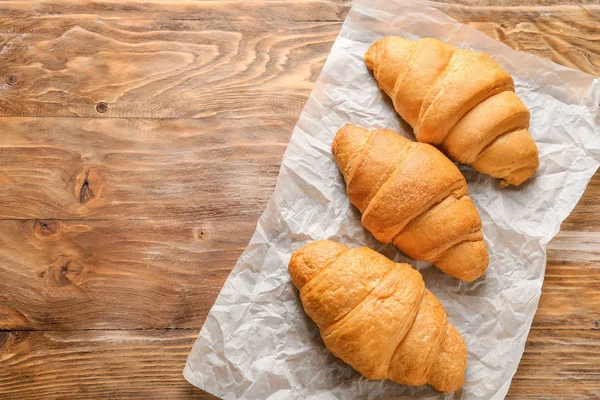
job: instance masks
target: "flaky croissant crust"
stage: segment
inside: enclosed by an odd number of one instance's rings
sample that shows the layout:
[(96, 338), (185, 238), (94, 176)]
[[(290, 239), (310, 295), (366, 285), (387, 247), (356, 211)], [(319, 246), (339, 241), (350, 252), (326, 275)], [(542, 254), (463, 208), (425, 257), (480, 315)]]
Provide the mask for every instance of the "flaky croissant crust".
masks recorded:
[(535, 143), (528, 131), (530, 115), (528, 109), (514, 92), (514, 84), (510, 75), (488, 55), (468, 50), (463, 50), (431, 38), (413, 41), (399, 37), (390, 36), (375, 42), (364, 56), (367, 67), (373, 71), (379, 85), (392, 99), (395, 109), (414, 129), (417, 140), (435, 145), (455, 160), (468, 165), (481, 172), (501, 179), (502, 184), (519, 185), (531, 176), (539, 166), (538, 151)]
[(464, 281), (471, 281), (482, 275), (486, 270), (489, 260), (481, 229), (481, 218), (469, 196), (466, 181), (456, 166), (434, 147), (424, 143), (413, 142), (390, 130), (380, 129), (370, 131), (357, 126), (347, 125), (338, 131), (332, 145), (332, 152), (346, 182), (348, 195), (351, 201), (362, 213), (362, 224), (382, 243), (392, 243), (413, 259), (429, 261), (448, 274)]
[(406, 264), (397, 264), (376, 252), (365, 247), (349, 249), (345, 246), (328, 240), (322, 240), (307, 245), (294, 252), (289, 264), (289, 271), (293, 282), (299, 290), (302, 303), (306, 312), (318, 326), (324, 342), (333, 353), (369, 379), (390, 379), (401, 384), (414, 385), (428, 384), (440, 391), (453, 392), (463, 385), (466, 365), (466, 347), (458, 331), (448, 322), (443, 307), (434, 295), (425, 288), (421, 274)]

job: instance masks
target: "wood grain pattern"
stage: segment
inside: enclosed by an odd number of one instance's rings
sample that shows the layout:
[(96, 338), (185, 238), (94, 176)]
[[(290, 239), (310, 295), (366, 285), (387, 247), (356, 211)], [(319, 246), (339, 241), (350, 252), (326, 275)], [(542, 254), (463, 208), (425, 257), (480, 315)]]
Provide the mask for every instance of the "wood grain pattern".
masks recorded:
[(436, 0), (430, 3), (457, 20), (465, 22), (517, 50), (523, 50), (551, 60), (560, 64), (596, 75), (600, 75), (600, 47), (597, 42), (600, 32), (600, 4), (592, 2), (547, 0), (541, 1), (497, 0), (493, 1), (481, 0), (460, 1), (446, 0)]
[[(590, 181), (586, 190), (580, 200), (577, 206), (561, 226), (561, 230), (578, 231), (591, 231), (600, 232), (600, 201), (597, 200), (600, 199), (600, 174), (598, 171)], [(596, 257), (596, 261), (600, 259)]]
[[(173, 330), (165, 331), (107, 330), (98, 331), (0, 332), (0, 341), (3, 345), (0, 351), (0, 359), (6, 368), (0, 369), (0, 382), (4, 399), (47, 399), (51, 398), (70, 399), (92, 398), (199, 399), (215, 399), (186, 383), (181, 377), (181, 368), (197, 333), (190, 330)], [(511, 398), (551, 398), (552, 394), (559, 394), (563, 398), (597, 398), (600, 394), (600, 371), (597, 360), (600, 355), (600, 330), (580, 331), (551, 330), (531, 331), (528, 340), (528, 354), (521, 362), (519, 372), (513, 381)]]
[[(74, 116), (97, 117), (199, 118), (214, 116), (226, 118), (267, 117), (297, 117), (340, 29), (341, 22), (247, 21), (197, 21), (84, 19), (68, 17), (27, 19), (0, 18), (2, 55), (0, 62), (0, 77), (18, 73), (20, 82), (12, 86), (5, 82), (0, 100), (0, 116)], [(108, 111), (98, 113), (95, 106), (101, 102), (108, 103)]]
[(530, 398), (541, 399), (559, 398), (570, 399), (592, 399), (600, 397), (600, 330), (555, 330), (549, 329), (544, 331), (538, 330), (532, 330), (528, 337), (526, 355), (522, 358), (519, 369), (512, 382), (511, 389), (507, 398), (515, 399)]
[(123, 330), (106, 330), (100, 331), (0, 332), (0, 361), (4, 367), (0, 369), (0, 386), (3, 399), (86, 399), (101, 398), (114, 399), (133, 398), (156, 399), (216, 399), (186, 382), (181, 375), (182, 367), (197, 333), (190, 330), (149, 331)]
[(295, 1), (291, 7), (290, 2), (285, 0), (253, 0), (245, 1), (229, 0), (207, 1), (181, 0), (148, 0), (137, 2), (129, 2), (105, 0), (86, 1), (78, 0), (36, 0), (34, 8), (31, 1), (25, 0), (0, 1), (0, 14), (11, 18), (24, 16), (31, 17), (39, 17), (65, 15), (71, 15), (81, 19), (94, 18), (98, 16), (113, 19), (120, 19), (126, 14), (127, 18), (140, 19), (193, 20), (215, 20), (220, 19), (229, 21), (248, 20), (279, 21), (325, 21), (330, 20), (343, 21), (351, 4), (351, 0), (309, 0)]
[(123, 220), (118, 222), (107, 220), (42, 220), (0, 221), (0, 330), (40, 330), (164, 328), (198, 328), (202, 323), (232, 267), (244, 248), (255, 228), (255, 218), (222, 217), (192, 221)]
[(3, 167), (0, 177), (0, 219), (23, 219), (28, 218), (51, 219), (77, 218), (126, 219), (202, 218), (215, 215), (250, 214), (254, 220), (264, 207), (272, 191), (284, 150), (295, 121), (283, 118), (252, 118), (234, 120), (213, 118), (169, 120), (55, 118), (0, 118), (0, 163)]
[[(326, 58), (350, 5), (350, 0), (300, 0), (207, 1), (155, 0), (145, 2), (57, 0), (27, 1), (0, 1), (0, 395), (1, 399), (136, 398), (214, 399), (186, 382), (180, 374), (188, 352), (224, 280), (252, 234), (256, 221), (272, 192), (282, 156), (293, 127)], [(600, 176), (598, 172), (560, 233), (548, 246), (548, 263), (542, 297), (509, 398), (600, 398), (600, 307)], [(429, 4), (511, 46), (593, 74), (600, 75), (600, 4), (567, 0), (437, 0)]]

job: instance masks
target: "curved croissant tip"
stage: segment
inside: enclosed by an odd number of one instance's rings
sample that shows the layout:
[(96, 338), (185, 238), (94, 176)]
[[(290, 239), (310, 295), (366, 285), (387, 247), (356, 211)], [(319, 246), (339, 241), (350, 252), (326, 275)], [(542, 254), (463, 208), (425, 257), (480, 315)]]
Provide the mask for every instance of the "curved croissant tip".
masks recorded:
[(367, 51), (364, 56), (364, 60), (368, 69), (373, 70), (374, 68), (375, 60), (377, 52), (377, 49), (379, 41), (376, 41), (371, 45)]
[(323, 268), (332, 260), (336, 258), (340, 254), (348, 249), (347, 246), (328, 240), (319, 240), (303, 246), (294, 252), (288, 265), (288, 269), (293, 283), (300, 290), (319, 270)]
[(331, 146), (331, 149), (334, 156), (337, 154), (337, 150), (339, 145), (340, 145), (340, 142), (344, 141), (345, 135), (354, 128), (355, 128), (352, 124), (348, 123), (347, 122), (344, 126), (337, 131)]
[(511, 185), (515, 187), (519, 186), (533, 176), (539, 166), (539, 161), (535, 160), (532, 165), (518, 169), (505, 176), (500, 179), (499, 185), (502, 189)]

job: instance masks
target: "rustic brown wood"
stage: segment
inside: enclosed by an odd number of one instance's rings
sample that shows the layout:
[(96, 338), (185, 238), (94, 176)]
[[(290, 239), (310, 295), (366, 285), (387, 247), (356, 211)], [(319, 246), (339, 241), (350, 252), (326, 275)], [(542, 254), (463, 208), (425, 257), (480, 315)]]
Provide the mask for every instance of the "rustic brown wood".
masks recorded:
[[(70, 399), (92, 398), (199, 399), (211, 399), (215, 398), (186, 383), (181, 377), (181, 370), (190, 347), (196, 336), (196, 332), (191, 330), (156, 331), (152, 330), (107, 330), (103, 331), (68, 331), (26, 332), (20, 331), (0, 333), (0, 359), (6, 368), (0, 369), (0, 383), (3, 389), (3, 399), (47, 399), (51, 398)], [(598, 367), (600, 330), (550, 330), (531, 332), (528, 339), (528, 352), (521, 362), (519, 372), (513, 381), (511, 398), (550, 398), (553, 394), (566, 398), (594, 398), (600, 396), (600, 371)]]
[[(272, 192), (281, 159), (293, 127), (349, 8), (349, 0), (196, 1), (164, 0), (146, 2), (54, 0), (33, 3), (21, 0), (0, 2), (0, 395), (1, 399), (126, 398), (213, 398), (185, 382), (181, 374), (187, 353), (224, 280), (249, 239), (258, 218)], [(560, 233), (548, 246), (548, 263), (543, 293), (521, 364), (511, 387), (509, 398), (600, 398), (600, 356), (598, 352), (600, 325), (600, 176), (598, 172)], [(443, 0), (431, 4), (512, 47), (600, 76), (600, 5), (567, 0)]]
[(39, 329), (44, 330), (162, 328), (198, 328), (202, 323), (228, 274), (254, 230), (256, 217), (223, 217), (193, 221), (157, 220), (42, 220), (0, 221), (0, 330), (27, 329)]
[[(74, 116), (97, 117), (199, 118), (214, 116), (238, 119), (250, 117), (297, 117), (339, 31), (342, 22), (246, 21), (219, 21), (96, 19), (85, 19), (74, 17), (54, 17), (50, 18), (0, 18), (3, 50), (0, 60), (0, 77), (18, 73), (21, 81), (13, 86), (4, 82), (5, 91), (0, 99), (0, 116)], [(99, 113), (95, 108), (100, 101), (108, 104), (107, 112)]]
[(76, 218), (126, 219), (203, 218), (215, 215), (250, 214), (254, 220), (264, 207), (272, 191), (281, 159), (296, 120), (286, 119), (257, 118), (238, 120), (214, 118), (163, 120), (113, 118), (109, 119), (65, 118), (0, 118), (0, 166), (0, 219), (19, 219), (30, 218), (53, 219)]
[[(600, 298), (599, 292), (600, 284), (600, 268), (597, 262), (590, 264), (576, 264), (568, 263), (547, 265), (546, 275), (538, 310), (532, 328), (537, 330), (550, 329), (600, 329), (600, 314), (599, 310)], [(594, 252), (598, 258), (598, 249)], [(551, 257), (549, 262), (555, 262)], [(600, 359), (597, 364), (600, 368)]]
[(11, 400), (58, 399), (91, 399), (98, 398), (115, 399), (132, 398), (155, 399), (217, 399), (185, 382), (181, 375), (183, 365), (197, 332), (190, 330), (124, 330), (105, 330), (99, 331), (0, 332), (0, 361), (3, 367), (0, 371), (1, 399)]
[(596, 75), (600, 75), (600, 47), (597, 42), (600, 34), (600, 4), (580, 1), (540, 0), (533, 1), (511, 0), (469, 0), (465, 1), (443, 0), (435, 0), (430, 3), (459, 21), (465, 22), (515, 49), (526, 51), (551, 60), (557, 63)]
[(526, 355), (522, 358), (518, 371), (513, 380), (508, 398), (517, 399), (528, 398), (543, 399), (558, 398), (571, 399), (576, 398), (591, 399), (600, 397), (600, 330), (555, 330), (549, 329), (544, 331), (538, 330), (532, 330), (528, 337)]
[(295, 1), (292, 8), (289, 1), (283, 0), (260, 0), (242, 1), (230, 0), (208, 1), (180, 0), (148, 0), (141, 2), (131, 2), (104, 0), (90, 2), (83, 0), (37, 0), (33, 8), (31, 2), (27, 0), (0, 1), (0, 14), (9, 17), (16, 17), (27, 16), (38, 17), (64, 15), (72, 15), (82, 19), (98, 17), (119, 19), (127, 14), (127, 18), (140, 19), (191, 20), (213, 20), (222, 19), (230, 21), (246, 20), (283, 21), (313, 21), (338, 20), (343, 21), (351, 3), (351, 0), (309, 0)]
[[(562, 230), (577, 231), (589, 231), (600, 232), (600, 173), (597, 172), (592, 178), (586, 190), (580, 200), (577, 206), (569, 216), (563, 223), (561, 227)], [(596, 258), (598, 261), (600, 258)]]
[[(578, 330), (600, 329), (600, 262), (600, 232), (581, 232), (563, 231), (548, 245), (548, 261), (542, 294), (532, 329), (537, 330), (553, 329)], [(600, 358), (597, 362), (600, 369)]]

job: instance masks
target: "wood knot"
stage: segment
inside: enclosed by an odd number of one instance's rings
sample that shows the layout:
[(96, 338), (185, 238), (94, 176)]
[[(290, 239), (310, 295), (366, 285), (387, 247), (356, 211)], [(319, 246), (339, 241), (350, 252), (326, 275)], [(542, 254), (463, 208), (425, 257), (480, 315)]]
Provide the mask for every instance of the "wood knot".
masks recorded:
[(204, 228), (195, 228), (194, 231), (194, 238), (199, 241), (204, 241), (208, 240), (209, 236), (209, 235), (208, 231)]
[(9, 336), (10, 335), (9, 332), (4, 331), (0, 331), (0, 349), (8, 342)]
[(13, 308), (6, 306), (0, 305), (0, 329), (17, 329), (22, 328), (24, 329), (29, 326), (29, 320), (24, 314), (17, 310)]
[(104, 179), (99, 168), (93, 166), (92, 168), (85, 170), (78, 175), (75, 182), (75, 195), (80, 204), (85, 204), (94, 199), (101, 197), (101, 193), (104, 185)]
[(14, 86), (20, 83), (21, 81), (21, 76), (17, 73), (12, 73), (8, 75), (7, 74), (6, 80), (7, 84), (11, 86)]
[(596, 330), (600, 329), (600, 320), (594, 320), (594, 329)]
[(6, 331), (0, 331), (0, 360), (2, 359), (1, 354), (4, 346), (5, 351), (9, 350), (18, 346), (23, 346), (17, 351), (23, 351), (27, 352), (31, 350), (30, 342), (28, 340), (30, 335), (30, 331), (12, 331), (8, 330)]
[(99, 102), (96, 106), (96, 111), (99, 113), (106, 113), (108, 110), (108, 104), (105, 102)]
[(71, 285), (77, 286), (77, 282), (81, 281), (86, 272), (86, 269), (80, 261), (67, 255), (61, 255), (56, 259), (43, 271), (38, 275), (42, 278), (44, 278), (45, 282), (48, 287), (63, 287)]
[(59, 221), (49, 220), (38, 220), (34, 222), (34, 232), (37, 239), (42, 240), (50, 240), (55, 239), (60, 236), (60, 233), (62, 225)]

